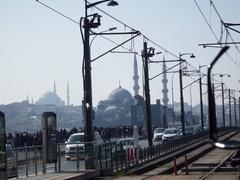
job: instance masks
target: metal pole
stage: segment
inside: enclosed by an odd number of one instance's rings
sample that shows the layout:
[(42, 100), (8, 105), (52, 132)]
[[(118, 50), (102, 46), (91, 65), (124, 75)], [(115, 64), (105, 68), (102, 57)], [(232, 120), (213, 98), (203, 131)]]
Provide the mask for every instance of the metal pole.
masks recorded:
[(203, 107), (202, 92), (202, 82), (201, 78), (202, 80), (201, 73), (200, 71), (199, 85), (200, 93), (200, 106), (201, 120), (201, 128), (203, 133), (204, 129), (204, 125), (203, 112)]
[[(89, 22), (87, 12), (87, 0), (85, 0), (85, 8), (84, 27), (84, 60), (83, 58), (84, 64), (84, 74), (83, 78), (84, 84), (84, 103), (83, 105), (85, 109), (85, 142), (92, 142), (94, 139), (93, 133), (92, 116), (92, 91), (91, 72), (91, 67), (90, 48), (89, 43), (90, 31)], [(93, 169), (94, 167), (94, 162), (92, 161), (86, 161), (86, 169)], [(91, 156), (91, 147), (91, 143), (87, 143), (86, 151), (86, 155)]]
[(240, 97), (238, 98), (239, 100), (239, 127), (240, 125)]
[(149, 80), (148, 63), (148, 57), (147, 46), (147, 42), (144, 42), (143, 47), (144, 65), (144, 70), (145, 84), (144, 88), (146, 101), (145, 107), (146, 105), (146, 115), (147, 125), (148, 139), (148, 143), (151, 148), (153, 144), (152, 141), (152, 130), (151, 113), (151, 108), (150, 95), (149, 84)]
[(236, 110), (237, 112), (236, 107), (236, 98), (234, 96), (234, 113), (235, 123), (235, 127), (237, 127), (237, 117)]
[(192, 85), (190, 85), (190, 98), (191, 112), (191, 118), (192, 116), (192, 107), (193, 109), (192, 104)]
[(176, 73), (173, 73), (172, 78), (172, 103), (173, 113), (174, 111), (174, 98), (173, 85), (173, 78), (175, 74)]
[(180, 62), (179, 66), (180, 66), (179, 70), (179, 74), (180, 90), (180, 94), (181, 110), (181, 117), (182, 131), (182, 135), (185, 136), (185, 124), (184, 109), (184, 103), (183, 94), (182, 79), (182, 70), (181, 65), (182, 61), (181, 60), (181, 56), (180, 58)]
[(232, 123), (231, 114), (231, 91), (229, 87), (229, 115), (230, 127), (232, 127)]
[(224, 100), (224, 85), (222, 81), (221, 85), (222, 93), (222, 112), (223, 124), (224, 129), (225, 127), (225, 113)]

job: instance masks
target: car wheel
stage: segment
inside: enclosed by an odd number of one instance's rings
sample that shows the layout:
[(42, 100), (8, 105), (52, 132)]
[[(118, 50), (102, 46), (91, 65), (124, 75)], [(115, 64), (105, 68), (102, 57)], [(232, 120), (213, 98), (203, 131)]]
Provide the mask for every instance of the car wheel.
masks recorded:
[(69, 161), (71, 160), (71, 157), (67, 157), (66, 160)]

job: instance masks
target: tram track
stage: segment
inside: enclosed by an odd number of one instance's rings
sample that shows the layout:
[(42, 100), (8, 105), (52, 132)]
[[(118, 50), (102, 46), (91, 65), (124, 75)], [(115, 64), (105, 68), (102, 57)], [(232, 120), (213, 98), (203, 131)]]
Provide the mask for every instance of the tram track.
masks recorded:
[[(143, 175), (146, 177), (150, 177), (155, 175), (166, 174), (171, 174), (174, 172), (174, 168), (175, 168), (176, 171), (184, 171), (185, 167), (185, 157), (187, 154), (187, 160), (189, 164), (195, 161), (206, 154), (214, 150), (215, 148), (214, 146), (210, 145), (208, 140), (207, 138), (205, 139), (191, 145), (190, 144), (188, 148), (173, 153), (154, 162), (152, 162), (151, 166), (147, 165), (144, 167), (139, 167), (128, 172), (125, 174), (134, 174)], [(240, 133), (237, 131), (236, 131), (229, 133), (225, 133), (219, 136), (219, 140), (224, 140), (229, 139), (235, 136)], [(176, 159), (176, 167), (174, 167), (173, 166), (173, 157), (177, 158)]]

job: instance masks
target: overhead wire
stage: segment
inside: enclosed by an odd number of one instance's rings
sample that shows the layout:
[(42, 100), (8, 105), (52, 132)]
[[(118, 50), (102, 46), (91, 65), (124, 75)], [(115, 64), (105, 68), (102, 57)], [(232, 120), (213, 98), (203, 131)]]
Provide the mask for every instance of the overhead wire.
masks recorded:
[[(216, 40), (218, 44), (222, 47), (222, 44), (219, 40), (216, 34), (212, 28), (210, 23), (208, 21), (199, 5), (196, 0), (194, 0), (195, 3), (202, 16), (210, 29)], [(226, 52), (227, 55), (232, 62), (236, 65), (239, 70), (240, 68), (240, 67), (232, 57), (230, 56), (228, 52)], [(219, 13), (218, 12), (217, 10), (216, 12), (219, 17), (221, 17)], [(210, 0), (210, 5), (214, 3)], [(221, 21), (221, 23), (223, 23), (222, 19), (220, 19)], [(215, 8), (214, 4), (213, 7)]]
[[(38, 0), (36, 0), (37, 2), (54, 12), (69, 20), (74, 23), (79, 25), (79, 22), (78, 22), (64, 14), (53, 8)], [(161, 46), (143, 34), (141, 34), (145, 40), (146, 42), (146, 40), (150, 42), (159, 48), (163, 50), (167, 53), (173, 56), (174, 57), (179, 58), (178, 56), (165, 48)], [(127, 27), (133, 31), (137, 31), (135, 29), (124, 23), (118, 19), (106, 12), (96, 6), (93, 6), (93, 8), (95, 8), (106, 15), (110, 17), (121, 24), (125, 26), (123, 27)], [(120, 47), (124, 49), (129, 52), (133, 52), (134, 46), (134, 41), (132, 42), (131, 40), (131, 44), (130, 49), (129, 49), (122, 45)], [(103, 38), (112, 43), (116, 45), (119, 45), (116, 42), (102, 35), (99, 35)], [(81, 35), (84, 42), (83, 34), (81, 30)], [(140, 56), (142, 56), (137, 53), (136, 55)]]
[[(220, 19), (221, 23), (222, 26), (220, 27), (224, 27), (226, 31), (226, 35), (228, 35), (231, 39), (233, 44), (234, 43), (235, 43), (235, 42), (230, 32), (229, 32), (224, 24), (225, 24), (222, 17), (221, 16), (217, 9), (212, 0), (210, 0), (210, 3), (213, 7), (219, 19)], [(240, 50), (236, 44), (233, 45), (235, 45), (235, 47), (240, 54)]]
[[(132, 30), (135, 31), (136, 31), (135, 29), (125, 23), (124, 23), (120, 20), (113, 16), (101, 9), (96, 6), (92, 7), (98, 10), (104, 14), (108, 16), (118, 22), (126, 27), (127, 27)], [(153, 43), (153, 44), (166, 52), (167, 52), (173, 56), (173, 57), (177, 57), (178, 59), (178, 56), (170, 51), (161, 46), (146, 36), (147, 35), (141, 34), (146, 40), (147, 38), (149, 42)]]

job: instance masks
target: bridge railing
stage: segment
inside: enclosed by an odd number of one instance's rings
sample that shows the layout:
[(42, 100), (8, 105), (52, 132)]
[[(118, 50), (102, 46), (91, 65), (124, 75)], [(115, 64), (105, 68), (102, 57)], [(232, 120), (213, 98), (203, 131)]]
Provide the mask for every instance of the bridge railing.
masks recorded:
[(182, 148), (188, 146), (190, 142), (191, 143), (197, 142), (202, 138), (207, 136), (209, 134), (206, 132), (202, 133), (199, 133), (180, 138), (172, 141), (164, 142), (154, 145), (150, 148), (151, 147), (145, 147), (145, 148), (129, 146), (128, 148), (119, 148), (117, 144), (115, 143), (110, 143), (99, 145), (98, 150), (99, 150), (98, 155), (98, 161), (100, 165), (100, 173), (102, 173), (102, 175), (110, 175), (139, 165), (157, 158), (165, 156), (175, 151), (182, 149)]
[[(17, 148), (12, 148), (12, 156), (6, 160), (8, 165), (7, 172), (9, 177), (19, 177), (23, 176), (36, 175), (41, 173), (45, 173), (43, 168), (46, 167), (46, 173), (51, 172), (78, 172), (86, 169), (87, 161), (91, 161), (95, 164), (95, 169), (103, 175), (112, 175), (121, 171), (130, 169), (137, 166), (158, 158), (166, 156), (169, 154), (188, 146), (195, 142), (199, 142), (200, 138), (205, 138), (208, 136), (208, 132), (202, 132), (204, 133), (199, 133), (180, 138), (173, 141), (159, 143), (151, 147), (145, 147), (145, 148), (129, 146), (130, 147), (123, 147), (119, 146), (116, 142), (107, 143), (103, 144), (92, 144), (92, 149), (87, 150), (92, 152), (87, 158), (85, 148), (90, 143), (76, 143), (70, 144), (62, 143), (58, 144), (57, 153), (57, 161), (54, 163), (47, 163), (46, 166), (43, 165), (43, 146), (33, 146)], [(70, 157), (69, 156), (68, 150), (73, 144), (75, 148), (71, 153), (72, 153)], [(222, 130), (221, 130), (218, 132), (227, 132)]]

